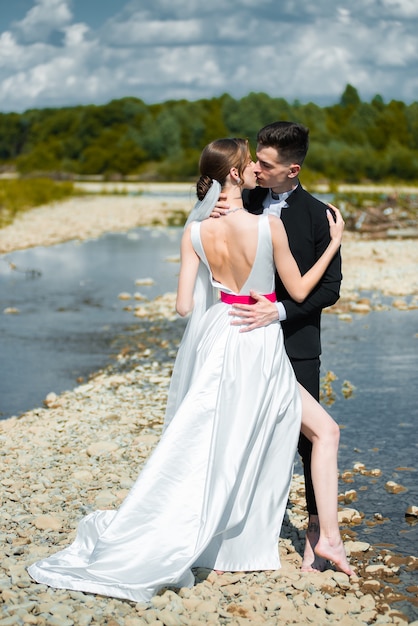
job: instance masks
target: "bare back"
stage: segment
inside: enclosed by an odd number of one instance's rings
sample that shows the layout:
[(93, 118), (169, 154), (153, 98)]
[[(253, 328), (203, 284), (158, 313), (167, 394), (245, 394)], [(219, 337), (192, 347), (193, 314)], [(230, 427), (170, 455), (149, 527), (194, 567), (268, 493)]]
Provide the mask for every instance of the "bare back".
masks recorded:
[(241, 215), (232, 220), (225, 218), (211, 219), (200, 222), (193, 222), (191, 230), (191, 241), (193, 248), (197, 255), (210, 271), (212, 285), (223, 291), (245, 295), (249, 295), (250, 291), (254, 290), (264, 294), (270, 293), (274, 290), (275, 272), (272, 237), (268, 216), (263, 215), (255, 216), (240, 211)]
[(201, 223), (200, 234), (203, 248), (214, 279), (234, 292), (238, 293), (244, 285), (250, 274), (256, 257), (259, 238), (258, 227), (258, 217), (248, 213), (242, 209), (217, 219), (211, 218)]

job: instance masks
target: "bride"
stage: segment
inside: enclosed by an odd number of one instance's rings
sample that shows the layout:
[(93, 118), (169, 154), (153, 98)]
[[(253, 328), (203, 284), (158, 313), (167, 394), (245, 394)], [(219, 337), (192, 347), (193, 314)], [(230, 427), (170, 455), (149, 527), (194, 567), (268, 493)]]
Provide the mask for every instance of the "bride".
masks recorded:
[[(335, 221), (328, 211), (331, 240), (323, 255), (303, 277), (289, 250), (286, 233), (280, 219), (270, 216), (255, 216), (244, 211), (241, 190), (255, 187), (256, 179), (247, 140), (225, 138), (211, 143), (202, 151), (197, 194), (199, 199), (188, 218), (181, 244), (181, 260), (176, 307), (180, 316), (191, 314), (178, 354), (171, 383), (163, 436), (119, 510), (95, 511), (81, 520), (75, 541), (63, 550), (27, 568), (33, 580), (54, 587), (88, 592), (147, 603), (161, 588), (191, 586), (195, 583), (192, 568), (200, 566), (221, 571), (273, 570), (280, 568), (278, 541), (289, 492), (293, 463), (300, 429), (313, 442), (312, 471), (321, 531), (316, 553), (333, 562), (338, 569), (352, 575), (339, 532), (337, 514), (337, 454), (340, 429), (330, 416), (297, 382), (284, 349), (282, 331), (279, 322), (244, 334), (230, 322), (229, 305), (235, 302), (253, 303), (254, 290), (274, 300), (275, 267), (291, 296), (301, 302), (315, 286), (340, 246), (344, 223), (337, 209)], [(232, 207), (225, 219), (208, 219), (222, 189)]]

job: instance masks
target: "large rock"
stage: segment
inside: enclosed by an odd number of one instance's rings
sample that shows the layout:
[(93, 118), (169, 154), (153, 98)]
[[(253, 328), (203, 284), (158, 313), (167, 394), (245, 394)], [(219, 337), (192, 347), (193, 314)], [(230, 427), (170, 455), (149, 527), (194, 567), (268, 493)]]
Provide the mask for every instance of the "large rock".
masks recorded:
[(348, 523), (357, 523), (361, 522), (362, 518), (361, 514), (355, 509), (349, 508), (338, 511), (338, 520), (339, 524)]

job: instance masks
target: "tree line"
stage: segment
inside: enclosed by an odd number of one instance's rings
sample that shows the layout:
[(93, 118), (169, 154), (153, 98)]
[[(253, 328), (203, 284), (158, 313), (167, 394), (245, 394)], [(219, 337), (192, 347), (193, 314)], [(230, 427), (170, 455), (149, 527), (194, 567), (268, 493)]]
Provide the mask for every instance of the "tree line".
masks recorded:
[(288, 102), (282, 98), (273, 98), (264, 93), (252, 93), (237, 100), (226, 94), (216, 98), (195, 101), (179, 100), (147, 105), (140, 99), (129, 97), (111, 101), (107, 104), (28, 110), (22, 113), (0, 113), (0, 169), (13, 169), (23, 175), (46, 174), (64, 177), (94, 175), (109, 177), (136, 176), (143, 180), (187, 180), (196, 178), (200, 152), (207, 143), (216, 138), (230, 136), (248, 137), (254, 154), (257, 129), (275, 120), (292, 120), (307, 125), (310, 130), (310, 146), (304, 169), (306, 178), (339, 182), (386, 181), (416, 182), (418, 178), (418, 101), (408, 105), (395, 99), (386, 104), (378, 94), (369, 102), (362, 102), (355, 87), (347, 85), (338, 103), (331, 106), (321, 107), (313, 103)]

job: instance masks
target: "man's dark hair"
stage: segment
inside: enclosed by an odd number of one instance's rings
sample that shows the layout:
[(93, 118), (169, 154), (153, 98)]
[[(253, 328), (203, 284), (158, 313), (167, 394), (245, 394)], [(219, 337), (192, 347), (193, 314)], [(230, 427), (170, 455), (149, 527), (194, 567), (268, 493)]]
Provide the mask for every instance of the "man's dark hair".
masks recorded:
[(307, 153), (309, 145), (309, 129), (302, 125), (294, 122), (278, 121), (267, 125), (260, 130), (257, 135), (257, 143), (264, 147), (272, 147), (277, 150), (281, 162), (288, 164), (295, 163), (302, 165)]

